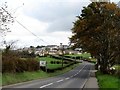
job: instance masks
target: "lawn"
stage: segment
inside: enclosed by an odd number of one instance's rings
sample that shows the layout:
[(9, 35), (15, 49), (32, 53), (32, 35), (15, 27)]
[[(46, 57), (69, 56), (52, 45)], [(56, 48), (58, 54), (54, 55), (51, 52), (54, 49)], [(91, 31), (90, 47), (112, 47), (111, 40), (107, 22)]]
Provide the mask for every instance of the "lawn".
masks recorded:
[(83, 54), (79, 54), (69, 55), (65, 55), (68, 56), (74, 57), (78, 56), (82, 56), (83, 58), (87, 58), (91, 57), (91, 54), (89, 53), (81, 53)]
[(82, 58), (86, 59), (93, 62), (94, 63), (96, 63), (96, 58), (88, 58), (92, 56), (91, 55), (90, 53), (81, 53), (83, 54), (79, 54), (69, 55), (64, 55), (66, 56), (75, 57), (82, 56)]
[(71, 70), (72, 69), (77, 66), (79, 65), (77, 64), (75, 64), (62, 70), (58, 70), (53, 73), (48, 73), (41, 70), (39, 71), (31, 72), (17, 73), (4, 73), (2, 76), (2, 85), (7, 85), (16, 83), (28, 81), (33, 80), (44, 78), (46, 78), (54, 76), (59, 75)]
[[(40, 62), (42, 60), (43, 61), (47, 61), (47, 68), (52, 69), (53, 69), (57, 68), (62, 67), (62, 64), (51, 64), (51, 61), (58, 61), (62, 63), (62, 60), (57, 59), (49, 57), (42, 57), (38, 58), (37, 56), (37, 58)], [(67, 64), (63, 64), (63, 65), (64, 66), (68, 65)]]
[(120, 90), (120, 85), (119, 87), (120, 82), (120, 78), (119, 78), (116, 76), (105, 74), (103, 74), (99, 72), (96, 73), (96, 74), (98, 81), (99, 87), (102, 88), (119, 88), (119, 90)]

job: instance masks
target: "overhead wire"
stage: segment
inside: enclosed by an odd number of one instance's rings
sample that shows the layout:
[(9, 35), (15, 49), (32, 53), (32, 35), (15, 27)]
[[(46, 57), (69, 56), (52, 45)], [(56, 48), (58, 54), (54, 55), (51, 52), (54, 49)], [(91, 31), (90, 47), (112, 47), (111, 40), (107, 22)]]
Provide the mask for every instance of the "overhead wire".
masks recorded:
[[(34, 33), (31, 31), (21, 23), (15, 18), (13, 19), (17, 21), (16, 22), (20, 25), (26, 30), (28, 31), (33, 35), (43, 42), (48, 44), (48, 43), (44, 41), (44, 40), (39, 37)], [(7, 11), (2, 7), (3, 10), (12, 18), (13, 18), (9, 12)]]

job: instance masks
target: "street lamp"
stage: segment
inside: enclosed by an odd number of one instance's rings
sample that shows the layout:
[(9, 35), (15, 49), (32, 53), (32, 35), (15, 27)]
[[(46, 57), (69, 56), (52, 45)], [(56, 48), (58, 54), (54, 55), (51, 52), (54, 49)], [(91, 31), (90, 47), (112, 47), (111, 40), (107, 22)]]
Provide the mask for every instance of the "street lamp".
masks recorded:
[(63, 54), (64, 47), (61, 42), (60, 44), (60, 48), (62, 55), (62, 70), (63, 68), (63, 58), (64, 52)]

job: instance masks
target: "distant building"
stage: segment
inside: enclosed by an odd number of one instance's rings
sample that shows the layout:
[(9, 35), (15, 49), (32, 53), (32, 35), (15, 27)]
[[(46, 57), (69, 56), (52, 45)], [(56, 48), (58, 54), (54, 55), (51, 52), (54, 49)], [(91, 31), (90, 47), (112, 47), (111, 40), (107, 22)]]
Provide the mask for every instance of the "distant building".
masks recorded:
[[(23, 51), (28, 51), (29, 54), (34, 53), (36, 55), (43, 56), (47, 54), (62, 54), (60, 47), (60, 45), (48, 45), (43, 47), (41, 46), (37, 47), (39, 46), (35, 47), (34, 46), (26, 47), (25, 47), (21, 49), (17, 49), (22, 52)], [(68, 45), (62, 45), (63, 49), (63, 53), (65, 54), (67, 49), (69, 48)]]

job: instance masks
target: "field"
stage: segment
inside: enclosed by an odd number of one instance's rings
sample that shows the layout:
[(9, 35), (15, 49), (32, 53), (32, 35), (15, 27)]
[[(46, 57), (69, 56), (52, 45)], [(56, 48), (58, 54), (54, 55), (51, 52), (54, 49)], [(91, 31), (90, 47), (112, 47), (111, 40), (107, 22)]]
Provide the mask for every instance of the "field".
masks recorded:
[(78, 56), (82, 56), (84, 58), (88, 58), (92, 55), (89, 53), (83, 53), (81, 54), (68, 55), (64, 55), (67, 56), (75, 57)]
[[(41, 61), (47, 61), (47, 68), (49, 69), (53, 69), (57, 68), (62, 67), (62, 60), (52, 58), (48, 57), (41, 57), (36, 59), (40, 60), (39, 61), (43, 60)], [(56, 61), (54, 62), (59, 62), (59, 64), (56, 63), (52, 64), (51, 65), (52, 60), (53, 62)], [(63, 66), (66, 66), (68, 64), (63, 64)]]
[(94, 58), (88, 58), (92, 56), (91, 55), (90, 53), (81, 53), (83, 54), (79, 54), (69, 55), (64, 55), (66, 56), (70, 56), (71, 58), (75, 57), (73, 58), (78, 57), (83, 57), (80, 59), (84, 59), (82, 60), (87, 59), (87, 61), (89, 61), (93, 63), (96, 63), (96, 59)]

